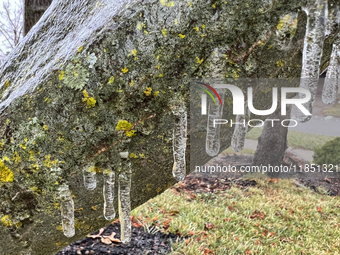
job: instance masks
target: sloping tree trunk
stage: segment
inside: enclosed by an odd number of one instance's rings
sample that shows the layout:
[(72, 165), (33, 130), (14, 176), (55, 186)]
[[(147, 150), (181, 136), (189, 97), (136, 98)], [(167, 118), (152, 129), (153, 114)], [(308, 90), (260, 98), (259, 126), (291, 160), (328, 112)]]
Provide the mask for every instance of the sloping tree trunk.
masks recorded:
[[(55, 0), (2, 66), (0, 72), (0, 134), (1, 178), (0, 199), (1, 209), (0, 240), (1, 254), (18, 254), (25, 250), (30, 250), (32, 254), (53, 254), (68, 244), (107, 224), (103, 214), (102, 173), (109, 163), (116, 175), (116, 180), (126, 180), (130, 175), (129, 163), (121, 164), (120, 155), (128, 150), (128, 159), (131, 163), (132, 178), (131, 193), (131, 208), (135, 207), (155, 196), (176, 182), (172, 175), (173, 161), (172, 142), (174, 119), (171, 109), (175, 97), (182, 99), (189, 110), (189, 79), (208, 76), (217, 64), (221, 77), (299, 77), (301, 70), (303, 40), (305, 35), (306, 17), (297, 1), (198, 1), (161, 1), (157, 0), (131, 1)], [(68, 238), (64, 235), (62, 229), (61, 207), (68, 205), (72, 208), (71, 196), (74, 201), (75, 236)], [(202, 164), (211, 159), (202, 148), (202, 144), (188, 144), (185, 159), (189, 158), (189, 147), (199, 155)], [(332, 31), (326, 41), (321, 65), (323, 69), (327, 66), (335, 31)], [(268, 109), (268, 99), (259, 90), (254, 97), (257, 109)], [(221, 133), (222, 140), (220, 151), (229, 147), (232, 134), (232, 130), (224, 129)], [(289, 13), (295, 13), (297, 18), (291, 25), (280, 19)], [(62, 201), (58, 200), (58, 190), (68, 185), (72, 194), (65, 190)], [(281, 27), (289, 27), (291, 34), (276, 32), (279, 23)], [(218, 60), (211, 61), (216, 48), (220, 48), (221, 56)], [(86, 177), (82, 172), (90, 164), (95, 165)], [(83, 182), (92, 179), (92, 185), (86, 184), (92, 190), (85, 190)], [(93, 172), (97, 177), (97, 188), (93, 190)], [(226, 111), (223, 118), (232, 118), (230, 111)], [(115, 192), (115, 205), (117, 213), (117, 192)], [(189, 170), (189, 160), (185, 163)]]

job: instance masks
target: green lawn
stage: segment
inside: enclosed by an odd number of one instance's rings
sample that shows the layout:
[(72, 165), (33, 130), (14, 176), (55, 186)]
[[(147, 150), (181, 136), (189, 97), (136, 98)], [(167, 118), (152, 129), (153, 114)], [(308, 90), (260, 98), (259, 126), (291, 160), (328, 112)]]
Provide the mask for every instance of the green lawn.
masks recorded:
[(297, 187), (288, 180), (271, 181), (267, 179), (256, 179), (258, 187), (242, 190), (236, 187), (218, 194), (202, 194), (195, 196), (184, 193), (178, 193), (170, 189), (132, 211), (132, 215), (139, 217), (146, 226), (150, 226), (152, 223), (157, 224), (161, 229), (163, 225), (169, 224), (168, 231), (190, 237), (187, 241), (173, 244), (173, 255), (184, 254), (214, 254), (218, 255), (229, 254), (340, 254), (340, 197), (332, 197), (313, 192), (309, 189)]
[(333, 108), (326, 109), (322, 112), (326, 115), (329, 115), (337, 117), (340, 117), (340, 104), (336, 104)]
[[(314, 150), (314, 149), (323, 145), (328, 141), (333, 139), (336, 137), (331, 136), (319, 135), (306, 133), (295, 131), (289, 131), (288, 134), (288, 146), (309, 150)], [(254, 128), (247, 134), (246, 138), (248, 139), (257, 140), (260, 135), (261, 135), (262, 129), (260, 128)]]

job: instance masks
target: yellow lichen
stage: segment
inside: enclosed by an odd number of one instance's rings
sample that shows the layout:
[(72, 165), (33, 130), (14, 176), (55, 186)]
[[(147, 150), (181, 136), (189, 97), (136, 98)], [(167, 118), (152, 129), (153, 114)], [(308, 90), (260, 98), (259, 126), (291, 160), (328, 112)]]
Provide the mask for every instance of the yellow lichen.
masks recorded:
[(138, 155), (137, 155), (133, 153), (132, 153), (128, 156), (131, 158), (139, 158)]
[(6, 216), (3, 216), (0, 220), (3, 225), (7, 227), (12, 225), (12, 223), (11, 219), (9, 215), (4, 215)]
[(63, 80), (64, 78), (65, 72), (63, 71), (61, 71), (59, 75), (59, 80)]
[(146, 91), (145, 89), (144, 93), (146, 96), (150, 96), (151, 94), (152, 88), (150, 87), (146, 87)]
[(21, 162), (22, 161), (21, 158), (15, 150), (15, 155), (12, 159), (14, 160), (15, 164), (17, 164)]
[(183, 39), (184, 37), (185, 39), (185, 35), (181, 34), (179, 34), (179, 37)]
[(110, 84), (114, 82), (114, 78), (115, 77), (111, 76), (108, 82), (108, 84)]
[(157, 97), (159, 93), (159, 91), (155, 91), (157, 92), (154, 92), (154, 96), (156, 96)]
[(280, 60), (276, 62), (277, 66), (279, 67), (283, 67), (284, 65), (282, 61)]
[(117, 125), (116, 128), (117, 131), (121, 131), (119, 130), (125, 131), (126, 136), (131, 137), (136, 133), (134, 132), (136, 131), (132, 130), (133, 126), (132, 124), (125, 120), (119, 120)]
[(137, 55), (137, 51), (138, 50), (134, 49), (132, 50), (131, 51), (131, 55), (136, 56)]
[(84, 97), (82, 101), (87, 103), (87, 107), (85, 108), (90, 108), (95, 107), (96, 101), (93, 97), (89, 97), (89, 95), (87, 91), (85, 90), (83, 91)]
[(14, 178), (14, 174), (13, 173), (8, 167), (6, 167), (3, 161), (4, 160), (0, 160), (0, 181), (4, 183), (11, 182), (13, 182)]
[(167, 33), (167, 30), (165, 29), (163, 29), (161, 30), (164, 37), (166, 37)]
[(196, 57), (198, 65), (199, 63), (200, 65), (203, 61), (203, 59), (199, 59), (199, 57)]
[(48, 130), (48, 125), (43, 125), (43, 129), (46, 130)]
[(127, 67), (125, 67), (121, 70), (123, 73), (127, 73), (128, 71)]
[(78, 53), (79, 53), (83, 50), (83, 46), (80, 46), (78, 49)]

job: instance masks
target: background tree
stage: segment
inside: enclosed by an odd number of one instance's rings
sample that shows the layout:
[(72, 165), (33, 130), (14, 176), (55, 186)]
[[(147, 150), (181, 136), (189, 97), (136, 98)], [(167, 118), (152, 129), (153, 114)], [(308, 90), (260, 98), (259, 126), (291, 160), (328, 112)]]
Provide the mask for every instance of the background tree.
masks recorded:
[(23, 11), (24, 7), (23, 5), (23, 1), (11, 1), (7, 0), (2, 3), (0, 10), (0, 35), (2, 38), (1, 42), (2, 46), (0, 49), (0, 59), (5, 58), (8, 53), (18, 44), (20, 40), (23, 36)]

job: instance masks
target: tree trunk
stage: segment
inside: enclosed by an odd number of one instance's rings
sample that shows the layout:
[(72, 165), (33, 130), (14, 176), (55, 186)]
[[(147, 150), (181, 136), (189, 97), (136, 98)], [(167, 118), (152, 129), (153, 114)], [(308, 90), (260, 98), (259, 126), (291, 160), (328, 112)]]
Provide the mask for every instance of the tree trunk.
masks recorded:
[(52, 0), (25, 0), (24, 11), (24, 35), (26, 35), (29, 31), (38, 21), (42, 16), (44, 13), (48, 8), (52, 2)]
[[(258, 140), (258, 144), (254, 156), (253, 160), (252, 165), (258, 166), (262, 165), (267, 166), (280, 166), (283, 162), (284, 155), (287, 148), (287, 138), (289, 122), (284, 120), (290, 119), (291, 113), (291, 106), (287, 106), (287, 115), (281, 115), (281, 109), (279, 108), (272, 114), (267, 118), (264, 125), (263, 130)], [(268, 176), (275, 178), (279, 177), (279, 172), (268, 172)]]

